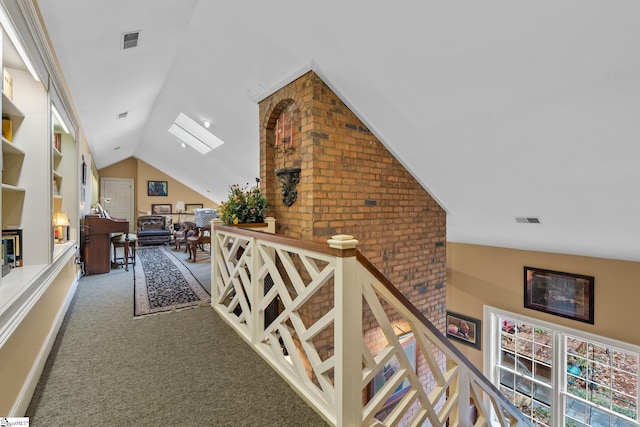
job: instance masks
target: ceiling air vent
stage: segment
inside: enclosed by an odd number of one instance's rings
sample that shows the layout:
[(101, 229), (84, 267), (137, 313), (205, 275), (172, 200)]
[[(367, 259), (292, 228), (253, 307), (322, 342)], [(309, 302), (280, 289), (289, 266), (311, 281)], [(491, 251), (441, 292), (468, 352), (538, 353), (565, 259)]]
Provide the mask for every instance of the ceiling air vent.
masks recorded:
[(519, 223), (538, 224), (542, 223), (541, 222), (541, 220), (537, 217), (515, 217), (516, 222)]
[(129, 112), (125, 112), (118, 114), (117, 118), (120, 119), (125, 119), (127, 117), (128, 113)]
[(140, 33), (139, 31), (134, 31), (136, 32), (123, 33), (122, 46), (122, 50), (137, 47)]

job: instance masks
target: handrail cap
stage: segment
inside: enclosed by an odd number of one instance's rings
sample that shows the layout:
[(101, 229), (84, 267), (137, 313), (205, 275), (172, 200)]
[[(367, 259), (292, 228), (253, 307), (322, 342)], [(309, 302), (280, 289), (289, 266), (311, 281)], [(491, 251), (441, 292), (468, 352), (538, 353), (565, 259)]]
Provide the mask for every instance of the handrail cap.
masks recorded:
[(353, 236), (349, 235), (339, 234), (341, 235), (335, 235), (326, 241), (330, 247), (338, 249), (352, 249), (356, 247), (358, 240), (354, 239)]

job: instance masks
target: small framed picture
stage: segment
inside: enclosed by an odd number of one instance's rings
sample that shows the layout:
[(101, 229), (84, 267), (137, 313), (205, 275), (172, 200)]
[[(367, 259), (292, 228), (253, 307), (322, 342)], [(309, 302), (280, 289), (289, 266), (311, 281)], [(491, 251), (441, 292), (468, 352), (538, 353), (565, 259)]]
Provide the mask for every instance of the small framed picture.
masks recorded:
[(168, 181), (148, 181), (148, 196), (168, 196)]
[(152, 204), (152, 214), (157, 214), (161, 215), (170, 214), (172, 211), (172, 205), (170, 204)]
[(480, 320), (472, 318), (455, 313), (447, 311), (446, 316), (446, 326), (447, 324), (446, 336), (454, 340), (473, 347), (479, 350), (480, 348)]
[(196, 209), (201, 209), (203, 208), (203, 204), (199, 203), (188, 203), (186, 204), (185, 205), (185, 211), (188, 212), (193, 212), (195, 208)]

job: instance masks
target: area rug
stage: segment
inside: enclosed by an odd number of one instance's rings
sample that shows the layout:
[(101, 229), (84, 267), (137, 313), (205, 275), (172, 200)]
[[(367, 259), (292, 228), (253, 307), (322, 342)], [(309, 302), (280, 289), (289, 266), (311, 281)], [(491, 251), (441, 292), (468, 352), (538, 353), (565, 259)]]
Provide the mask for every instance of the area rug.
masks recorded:
[(207, 291), (186, 266), (184, 265), (163, 246), (145, 246), (137, 248), (136, 261), (134, 268), (134, 317), (206, 305), (210, 304), (210, 295)]

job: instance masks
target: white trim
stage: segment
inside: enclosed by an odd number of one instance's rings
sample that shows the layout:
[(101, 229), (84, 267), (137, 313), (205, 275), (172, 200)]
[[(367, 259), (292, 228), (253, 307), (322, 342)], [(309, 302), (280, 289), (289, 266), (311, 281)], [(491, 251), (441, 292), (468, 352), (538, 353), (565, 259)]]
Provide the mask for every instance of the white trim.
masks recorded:
[[(624, 350), (640, 354), (640, 346), (587, 332), (544, 321), (524, 315), (503, 310), (493, 307), (484, 305), (484, 317), (486, 320), (488, 315), (495, 314), (501, 315), (507, 317), (514, 317), (522, 319), (527, 322), (535, 324), (565, 334), (572, 335), (579, 338), (581, 337), (588, 340), (594, 341)], [(485, 322), (485, 328), (487, 328), (490, 322)], [(492, 331), (484, 329), (484, 333)]]
[(79, 275), (78, 274), (68, 291), (52, 325), (49, 332), (32, 366), (20, 392), (10, 411), (9, 416), (14, 417), (20, 417), (25, 415), (50, 353), (62, 323), (78, 286)]
[[(640, 346), (587, 332), (570, 328), (565, 326), (533, 318), (528, 316), (499, 309), (485, 304), (483, 308), (483, 345), (485, 349), (483, 353), (483, 374), (495, 384), (496, 371), (499, 358), (499, 348), (495, 331), (499, 330), (497, 319), (501, 317), (510, 318), (544, 328), (553, 332), (552, 384), (551, 415), (551, 425), (561, 425), (564, 420), (564, 404), (565, 394), (562, 388), (556, 387), (566, 382), (566, 372), (555, 368), (564, 366), (564, 357), (566, 353), (566, 337), (570, 336), (587, 341), (593, 342), (632, 353), (640, 354)], [(637, 370), (640, 374), (640, 365)]]
[(310, 71), (316, 71), (317, 67), (313, 60), (310, 60), (297, 68), (269, 87), (255, 94), (248, 93), (247, 95), (252, 102), (258, 103), (263, 100)]
[[(57, 278), (62, 270), (70, 261), (75, 259), (78, 246), (74, 244), (69, 246), (63, 256), (58, 257), (43, 273), (35, 277), (32, 283), (24, 287), (24, 292), (14, 300), (9, 309), (4, 312), (6, 318), (3, 322), (0, 332), (0, 348), (2, 348), (17, 330), (27, 316), (32, 313), (33, 309)], [(9, 416), (21, 416), (25, 413), (45, 363), (54, 340), (71, 298), (76, 288), (77, 280), (76, 278), (67, 296), (38, 355), (36, 362), (31, 369), (16, 401), (12, 406)]]

